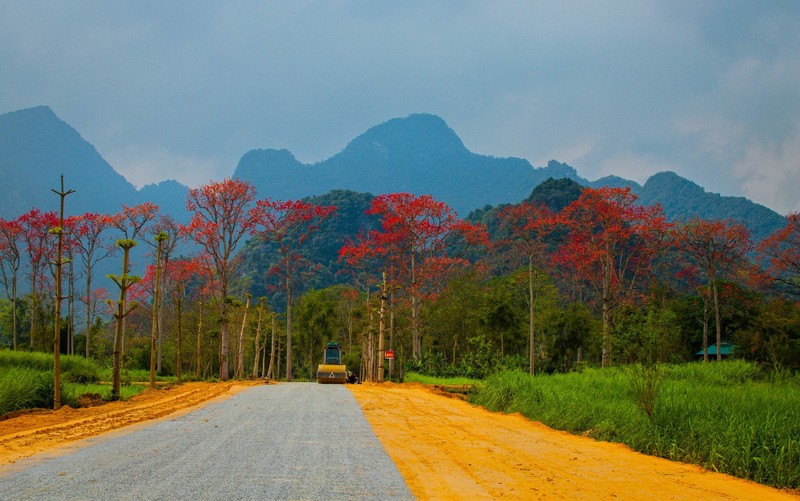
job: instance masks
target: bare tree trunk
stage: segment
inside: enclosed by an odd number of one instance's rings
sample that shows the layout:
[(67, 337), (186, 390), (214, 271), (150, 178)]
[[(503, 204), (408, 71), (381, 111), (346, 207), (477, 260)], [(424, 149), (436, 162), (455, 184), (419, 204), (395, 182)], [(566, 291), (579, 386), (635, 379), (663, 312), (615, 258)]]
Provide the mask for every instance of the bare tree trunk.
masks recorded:
[(261, 297), (263, 298), (259, 298), (259, 308), (258, 313), (257, 328), (255, 340), (255, 348), (254, 361), (253, 378), (257, 378), (259, 370), (259, 361), (261, 357), (261, 351), (260, 342), (262, 322), (263, 313), (264, 305), (265, 298)]
[(286, 341), (286, 378), (287, 382), (292, 382), (292, 323), (291, 310), (292, 304), (291, 285), (291, 278), (287, 275), (286, 280), (287, 307), (286, 308), (286, 328), (287, 332)]
[(280, 374), (281, 362), (281, 345), (280, 338), (278, 338), (276, 342), (277, 346), (276, 354), (277, 356), (277, 362), (275, 368), (276, 373), (276, 377), (275, 379), (279, 381), (281, 378)]
[(138, 281), (138, 277), (132, 277), (127, 274), (129, 266), (129, 253), (131, 248), (137, 244), (132, 240), (121, 240), (116, 243), (123, 249), (123, 271), (122, 275), (109, 277), (118, 285), (120, 291), (120, 295), (115, 316), (117, 322), (114, 341), (113, 364), (113, 383), (111, 399), (115, 401), (121, 399), (121, 378), (120, 378), (125, 319), (128, 314), (138, 306), (135, 302), (130, 309), (126, 311), (127, 291), (129, 287)]
[(71, 249), (68, 248), (69, 271), (68, 276), (68, 310), (69, 324), (68, 328), (69, 344), (68, 351), (70, 355), (74, 355), (74, 338), (75, 332), (74, 309), (75, 288), (74, 269)]
[(229, 379), (228, 352), (229, 333), (228, 332), (228, 321), (227, 292), (227, 280), (221, 280), (222, 284), (222, 292), (221, 297), (222, 301), (221, 308), (221, 320), (220, 343), (220, 381), (226, 381)]
[(202, 376), (201, 369), (201, 339), (203, 324), (203, 299), (201, 295), (200, 302), (199, 317), (198, 324), (196, 344), (196, 367), (197, 379), (200, 380)]
[(536, 299), (534, 281), (533, 257), (532, 254), (529, 258), (528, 268), (529, 302), (529, 371), (530, 375), (535, 375), (535, 360), (536, 356), (535, 349), (535, 301)]
[[(389, 310), (389, 321), (390, 325), (389, 332), (389, 349), (394, 350), (395, 319), (395, 314), (393, 296), (394, 296), (392, 292), (389, 297), (390, 297)], [(395, 359), (393, 358), (389, 360), (389, 372), (390, 380), (394, 378), (394, 365)]]
[(382, 282), (380, 294), (380, 310), (379, 325), (378, 348), (378, 358), (377, 363), (378, 365), (377, 380), (381, 384), (384, 380), (384, 373), (385, 369), (384, 365), (385, 347), (384, 349), (386, 308), (387, 298), (387, 291), (386, 274), (385, 270), (382, 274)]
[(15, 270), (12, 280), (12, 293), (13, 297), (12, 302), (13, 311), (12, 316), (13, 338), (13, 350), (17, 352), (18, 346), (18, 337), (17, 333), (18, 327), (17, 299), (17, 275)]
[(58, 239), (56, 261), (55, 293), (54, 334), (53, 340), (54, 344), (53, 348), (54, 360), (54, 409), (57, 410), (61, 408), (61, 381), (60, 348), (61, 314), (62, 292), (62, 267), (64, 219), (64, 208), (66, 196), (74, 192), (74, 190), (64, 191), (64, 179), (62, 174), (61, 179), (61, 191), (51, 190), (55, 193), (60, 196), (60, 203), (59, 226), (57, 229), (57, 237)]
[(165, 233), (161, 232), (154, 237), (157, 242), (156, 264), (152, 310), (151, 342), (150, 347), (150, 387), (155, 389), (156, 353), (156, 346), (158, 330), (159, 284), (161, 265), (161, 255), (162, 243), (167, 237)]
[[(269, 368), (267, 372), (267, 378), (272, 380), (276, 380), (278, 379), (275, 374), (276, 342), (276, 316), (273, 311), (271, 321), (271, 344), (269, 364)], [(281, 364), (278, 362), (278, 366)]]
[[(162, 373), (163, 343), (164, 332), (163, 325), (163, 301), (159, 302), (157, 322), (158, 326), (157, 346), (156, 349), (157, 353), (156, 366), (156, 371), (159, 375)], [(162, 286), (161, 297), (165, 297), (165, 292)]]
[(246, 304), (239, 335), (237, 359), (236, 378), (238, 379), (244, 377), (244, 335), (251, 298), (251, 294), (246, 294)]
[(182, 307), (183, 299), (179, 296), (176, 301), (177, 317), (177, 357), (176, 368), (177, 384), (182, 384), (182, 370)]
[(612, 263), (608, 262), (612, 259), (609, 256), (605, 265), (602, 294), (602, 344), (602, 356), (601, 367), (605, 367), (609, 365), (610, 361), (610, 354), (611, 334), (610, 330), (611, 316), (611, 289)]
[[(708, 341), (708, 332), (709, 314), (709, 310), (708, 297), (704, 298), (703, 299), (703, 346), (704, 362), (709, 362)], [(709, 294), (710, 292), (711, 285), (709, 282)]]
[(718, 362), (722, 360), (721, 349), (721, 317), (718, 296), (718, 290), (717, 285), (715, 277), (712, 283), (715, 317), (716, 337), (717, 349), (716, 357)]
[(87, 297), (86, 304), (86, 321), (85, 344), (85, 358), (90, 358), (91, 332), (93, 322), (92, 317), (92, 302), (93, 302), (91, 285), (92, 281), (92, 266), (87, 264), (86, 269), (86, 293)]
[(420, 326), (419, 323), (419, 303), (418, 292), (416, 289), (416, 268), (415, 257), (412, 251), (411, 262), (411, 298), (412, 320), (412, 355), (414, 360), (418, 360), (422, 357)]

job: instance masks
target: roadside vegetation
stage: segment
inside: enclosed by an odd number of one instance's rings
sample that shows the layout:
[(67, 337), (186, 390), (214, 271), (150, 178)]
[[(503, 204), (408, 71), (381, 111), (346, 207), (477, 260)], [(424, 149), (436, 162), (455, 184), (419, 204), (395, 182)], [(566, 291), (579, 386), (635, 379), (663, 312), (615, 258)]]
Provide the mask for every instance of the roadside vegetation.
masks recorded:
[[(53, 355), (34, 352), (15, 352), (8, 350), (0, 350), (0, 416), (19, 410), (53, 407), (54, 394)], [(95, 401), (108, 401), (111, 397), (111, 385), (102, 381), (109, 381), (107, 376), (110, 371), (99, 368), (94, 361), (73, 355), (66, 355), (61, 357), (62, 370), (61, 387), (62, 404), (78, 408), (81, 398), (86, 396)], [(124, 385), (122, 391), (122, 398), (126, 399), (139, 393), (146, 388), (141, 385)]]
[(470, 401), (493, 411), (516, 412), (554, 428), (603, 440), (623, 443), (640, 452), (679, 461), (701, 465), (706, 468), (777, 487), (800, 488), (800, 377), (787, 372), (764, 371), (754, 364), (742, 361), (727, 361), (713, 364), (696, 363), (645, 368), (638, 366), (587, 369), (572, 373), (532, 376), (519, 371), (500, 372), (486, 379), (471, 396)]

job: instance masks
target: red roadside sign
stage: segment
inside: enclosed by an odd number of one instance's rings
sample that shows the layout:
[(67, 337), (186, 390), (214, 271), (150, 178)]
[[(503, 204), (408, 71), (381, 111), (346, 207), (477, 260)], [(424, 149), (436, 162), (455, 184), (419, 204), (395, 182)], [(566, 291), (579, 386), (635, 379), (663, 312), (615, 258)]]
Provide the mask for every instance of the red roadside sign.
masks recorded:
[(394, 355), (394, 351), (392, 350), (385, 350), (385, 359), (389, 360), (393, 360), (395, 358)]

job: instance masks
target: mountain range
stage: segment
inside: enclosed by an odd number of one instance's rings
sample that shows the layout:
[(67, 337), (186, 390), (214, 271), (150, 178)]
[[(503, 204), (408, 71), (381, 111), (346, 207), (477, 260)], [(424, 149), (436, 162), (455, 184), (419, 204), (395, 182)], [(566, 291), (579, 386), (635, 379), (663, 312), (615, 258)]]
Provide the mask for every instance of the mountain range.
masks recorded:
[[(455, 132), (438, 115), (417, 114), (402, 118), (396, 118), (371, 128), (351, 141), (340, 153), (315, 164), (302, 164), (288, 150), (258, 149), (244, 153), (231, 177), (252, 181), (260, 197), (291, 199), (319, 196), (337, 189), (376, 194), (403, 191), (430, 195), (449, 204), (462, 215), (492, 205), (521, 202), (537, 185), (550, 178), (569, 178), (585, 186), (629, 186), (643, 204), (661, 203), (669, 218), (679, 219), (697, 215), (708, 218), (732, 218), (744, 222), (754, 233), (755, 238), (762, 238), (784, 224), (785, 219), (774, 211), (741, 197), (729, 197), (711, 193), (694, 183), (671, 172), (655, 174), (643, 185), (614, 176), (592, 181), (582, 178), (572, 166), (553, 160), (543, 167), (534, 167), (527, 160), (479, 155), (468, 150)], [(0, 175), (5, 189), (0, 202), (0, 217), (15, 217), (35, 207), (47, 210), (57, 207), (57, 197), (51, 191), (64, 173), (66, 187), (77, 191), (67, 199), (69, 213), (75, 214), (87, 211), (112, 213), (120, 210), (122, 204), (131, 205), (151, 200), (180, 222), (188, 218), (184, 205), (188, 187), (169, 179), (138, 190), (113, 168), (90, 143), (45, 105), (0, 115)]]

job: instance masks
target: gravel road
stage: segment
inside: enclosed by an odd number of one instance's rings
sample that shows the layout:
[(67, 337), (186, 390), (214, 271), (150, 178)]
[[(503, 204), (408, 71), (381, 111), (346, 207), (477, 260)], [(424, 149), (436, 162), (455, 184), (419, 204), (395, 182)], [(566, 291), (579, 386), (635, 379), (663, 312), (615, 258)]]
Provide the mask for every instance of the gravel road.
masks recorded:
[(0, 469), (0, 498), (7, 499), (409, 499), (413, 497), (394, 464), (378, 441), (350, 392), (344, 386), (301, 383), (252, 387), (227, 399), (179, 417), (88, 440), (64, 454), (48, 454), (27, 459)]

